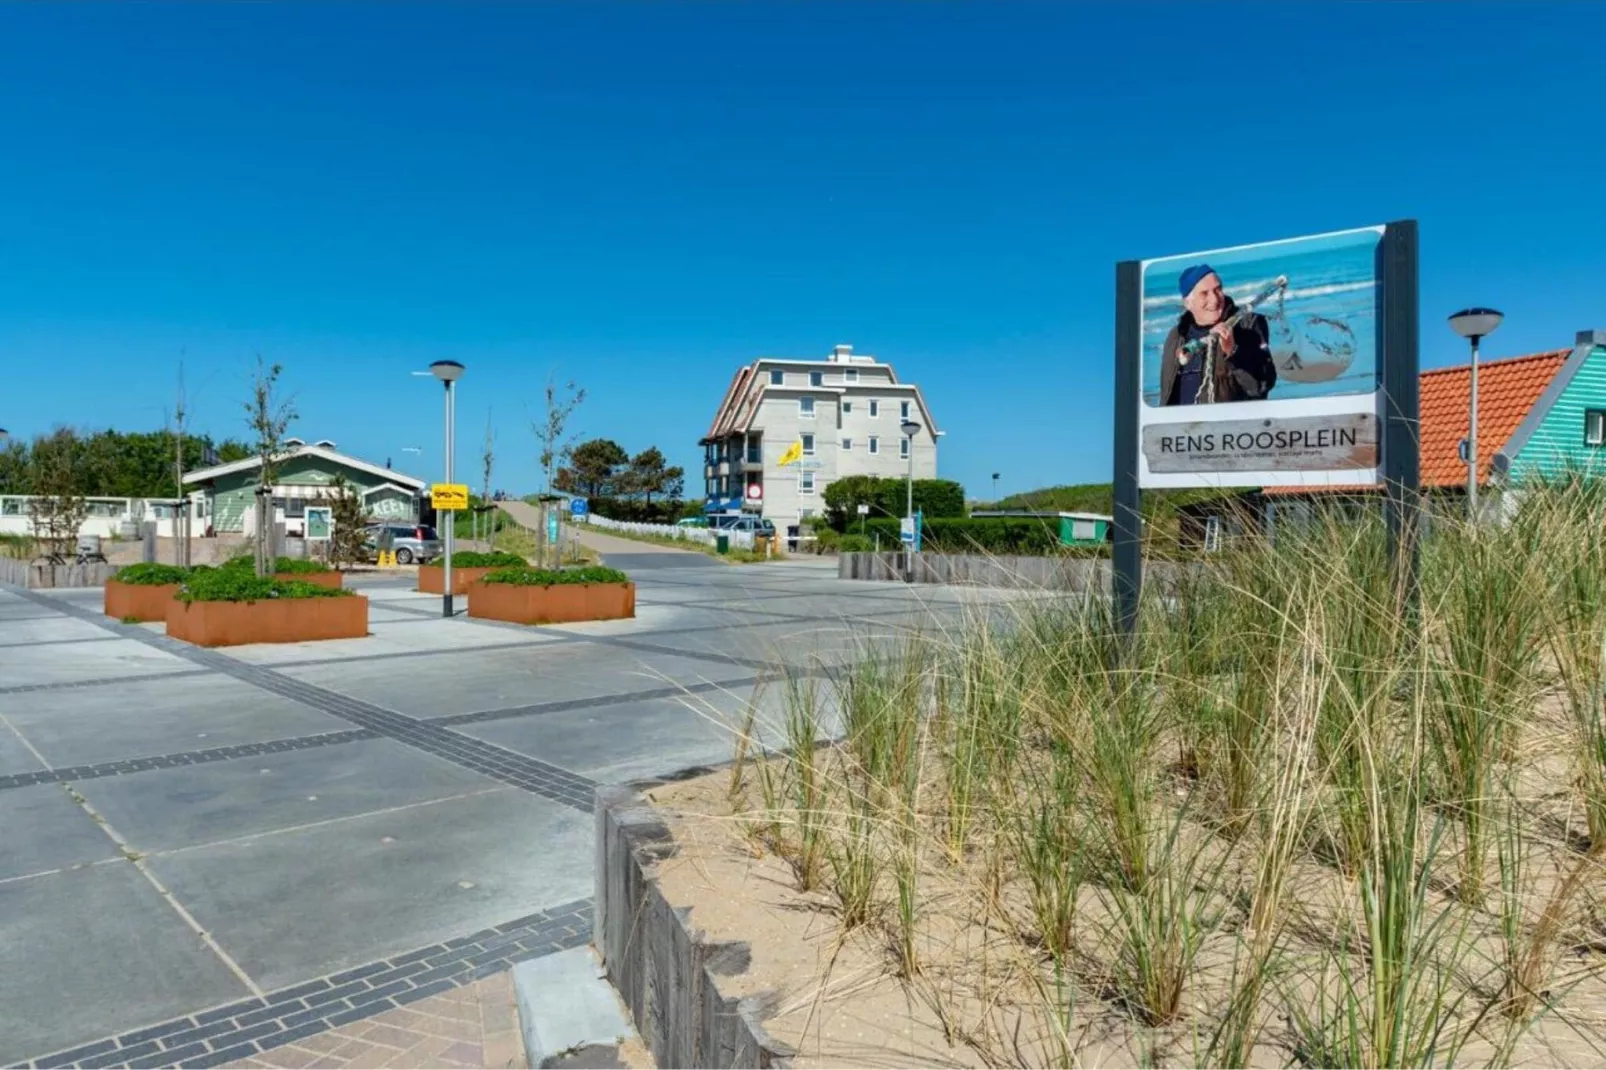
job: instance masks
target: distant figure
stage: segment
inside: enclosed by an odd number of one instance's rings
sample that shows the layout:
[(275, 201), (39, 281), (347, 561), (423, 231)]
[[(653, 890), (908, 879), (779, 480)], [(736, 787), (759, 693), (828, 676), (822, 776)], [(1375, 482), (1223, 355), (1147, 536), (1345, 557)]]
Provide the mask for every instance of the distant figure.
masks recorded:
[(1196, 264), (1184, 270), (1178, 283), (1185, 310), (1165, 340), (1160, 367), (1160, 400), (1164, 406), (1260, 400), (1266, 399), (1276, 382), (1277, 374), (1269, 348), (1269, 325), (1265, 317), (1254, 312), (1240, 316), (1235, 302), (1225, 294), (1220, 278), (1208, 264)]

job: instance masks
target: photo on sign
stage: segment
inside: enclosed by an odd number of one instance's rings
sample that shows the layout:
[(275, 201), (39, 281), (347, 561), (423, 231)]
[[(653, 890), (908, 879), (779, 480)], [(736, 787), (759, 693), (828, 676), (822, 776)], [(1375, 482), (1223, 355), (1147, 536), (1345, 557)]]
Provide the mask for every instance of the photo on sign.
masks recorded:
[(1142, 487), (1217, 487), (1313, 486), (1375, 483), (1381, 455), (1379, 393), (1384, 356), (1380, 347), (1381, 253), (1386, 227), (1364, 228), (1142, 261), (1133, 313), (1141, 318), (1136, 346), (1121, 359), (1135, 362), (1139, 382), (1139, 482)]
[(328, 507), (308, 507), (305, 512), (305, 538), (312, 540), (327, 540), (331, 538), (332, 526), (332, 510)]
[(1301, 399), (1374, 392), (1377, 385), (1377, 254), (1382, 228), (1367, 229), (1149, 260), (1142, 271), (1142, 392), (1145, 405), (1163, 407)]

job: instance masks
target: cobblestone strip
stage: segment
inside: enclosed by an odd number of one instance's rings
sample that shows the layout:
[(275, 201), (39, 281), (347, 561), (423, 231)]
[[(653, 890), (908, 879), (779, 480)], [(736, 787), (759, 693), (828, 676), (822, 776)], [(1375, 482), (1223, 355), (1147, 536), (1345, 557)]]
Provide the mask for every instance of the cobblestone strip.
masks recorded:
[(609, 696), (554, 701), (523, 706), (456, 714), (424, 719), (426, 723), (450, 727), (460, 725), (544, 715), (582, 709), (591, 709), (642, 701), (677, 698), (683, 696), (697, 695), (753, 685), (759, 680), (757, 676), (744, 676), (730, 680), (682, 685), (674, 685)]
[(150, 681), (162, 681), (208, 674), (213, 670), (196, 668), (118, 677), (100, 678), (0, 687), (0, 695), (115, 685), (125, 685)]
[(117, 761), (85, 766), (66, 767), (0, 777), (0, 790), (42, 783), (83, 781), (159, 769), (208, 763), (380, 738), (380, 733), (370, 729), (353, 729), (343, 731)]
[(579, 900), (454, 940), (436, 944), (252, 998), (146, 1027), (32, 1060), (30, 1068), (141, 1066), (213, 1067), (232, 1062), (454, 989), (509, 968), (513, 963), (586, 944), (590, 934), (591, 900)]

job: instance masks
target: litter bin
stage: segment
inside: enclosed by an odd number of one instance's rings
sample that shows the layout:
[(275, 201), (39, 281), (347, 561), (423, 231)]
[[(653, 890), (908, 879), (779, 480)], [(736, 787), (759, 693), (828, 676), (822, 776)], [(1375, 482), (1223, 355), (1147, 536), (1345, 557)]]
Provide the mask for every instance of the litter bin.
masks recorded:
[(715, 548), (717, 553), (722, 555), (728, 553), (730, 540), (728, 533), (718, 533), (716, 536)]

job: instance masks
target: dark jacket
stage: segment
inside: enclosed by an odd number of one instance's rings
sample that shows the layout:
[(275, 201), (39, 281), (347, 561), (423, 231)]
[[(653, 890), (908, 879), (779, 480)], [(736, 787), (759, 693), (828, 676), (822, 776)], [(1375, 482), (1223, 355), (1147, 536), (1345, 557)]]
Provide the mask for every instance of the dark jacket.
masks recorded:
[[(1215, 368), (1215, 397), (1217, 402), (1261, 400), (1267, 397), (1276, 382), (1276, 370), (1269, 348), (1269, 325), (1265, 317), (1251, 313), (1233, 327), (1235, 351), (1228, 360), (1218, 362)], [(1160, 369), (1160, 398), (1162, 406), (1181, 404), (1178, 394), (1179, 367), (1177, 353), (1190, 328), (1194, 325), (1191, 313), (1185, 311), (1169, 333), (1164, 344)], [(1236, 313), (1236, 304), (1228, 299), (1223, 314), (1224, 319)]]

